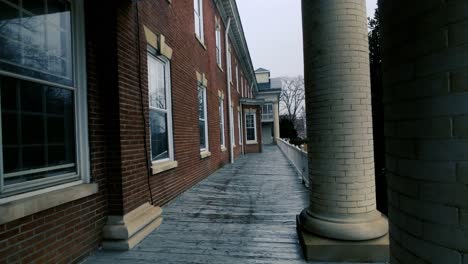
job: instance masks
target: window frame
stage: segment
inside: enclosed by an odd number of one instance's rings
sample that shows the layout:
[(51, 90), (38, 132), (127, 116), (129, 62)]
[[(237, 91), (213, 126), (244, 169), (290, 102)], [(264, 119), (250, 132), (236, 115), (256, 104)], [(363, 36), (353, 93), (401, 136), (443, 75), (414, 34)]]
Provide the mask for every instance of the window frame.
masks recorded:
[[(246, 143), (249, 144), (256, 144), (258, 143), (257, 134), (256, 114), (256, 112), (246, 112), (245, 115), (245, 125), (246, 139)], [(254, 130), (254, 140), (249, 140), (248, 137), (248, 129), (252, 129), (253, 128)], [(249, 115), (253, 116), (253, 127), (248, 127), (247, 116), (251, 116)]]
[[(201, 145), (200, 148), (200, 152), (208, 152), (209, 150), (209, 142), (208, 123), (207, 103), (207, 87), (203, 86), (203, 84), (202, 83), (198, 83), (197, 94), (197, 102), (198, 100), (198, 90), (201, 89), (203, 90), (203, 96), (204, 118), (203, 122), (204, 120), (205, 134), (204, 132), (205, 140), (205, 148), (201, 148)], [(199, 113), (198, 114), (198, 122), (200, 122), (201, 121)]]
[(243, 143), (242, 125), (242, 116), (240, 111), (238, 111), (238, 126), (239, 140), (239, 144), (242, 145)]
[(228, 73), (228, 79), (230, 84), (231, 84), (233, 80), (232, 75), (232, 56), (231, 45), (229, 45), (227, 59), (227, 66), (226, 66)]
[[(151, 110), (162, 112), (165, 112), (167, 116), (168, 144), (168, 152), (169, 157), (164, 159), (158, 160), (153, 160), (152, 155), (152, 150), (151, 137), (152, 133), (150, 124), (148, 128), (149, 130), (150, 142), (150, 151), (151, 155), (150, 158), (153, 165), (163, 163), (170, 161), (175, 161), (174, 148), (173, 125), (172, 97), (171, 69), (171, 65), (170, 60), (163, 56), (158, 56), (154, 50), (148, 45), (147, 54), (148, 82), (148, 106), (149, 114)], [(149, 79), (149, 59), (153, 59), (160, 62), (164, 64), (165, 91), (166, 101), (166, 110), (159, 109), (152, 107), (149, 101), (150, 96)]]
[[(273, 103), (265, 103), (262, 107), (262, 121), (273, 121), (274, 119)], [(267, 109), (267, 111), (265, 111), (265, 106)], [(271, 108), (271, 112), (269, 111), (270, 109), (268, 108)], [(269, 118), (270, 117), (272, 118)]]
[[(70, 1), (71, 40), (73, 84), (71, 86), (44, 80), (3, 70), (0, 70), (0, 75), (13, 78), (22, 81), (26, 81), (61, 89), (65, 89), (73, 91), (73, 98), (75, 147), (75, 162), (76, 172), (65, 173), (61, 175), (51, 177), (28, 181), (10, 186), (4, 185), (4, 173), (2, 131), (2, 116), (0, 113), (0, 201), (6, 199), (10, 200), (32, 193), (43, 193), (49, 190), (55, 190), (68, 187), (75, 184), (81, 184), (90, 183), (90, 157), (89, 153), (87, 87), (86, 49), (84, 15), (84, 5), (83, 0)], [(45, 168), (52, 168), (58, 166), (51, 166), (37, 169), (32, 169), (25, 171), (20, 171), (23, 173), (28, 171), (32, 172), (40, 170), (48, 171)]]
[(222, 148), (225, 148), (226, 146), (225, 133), (225, 122), (224, 99), (220, 97), (219, 100), (219, 106), (220, 124), (220, 138), (221, 136), (220, 144)]
[(221, 28), (221, 24), (218, 19), (215, 19), (215, 41), (216, 59), (217, 65), (221, 67), (222, 69), (222, 39)]
[[(202, 43), (204, 43), (204, 23), (203, 15), (204, 17), (203, 10), (203, 0), (194, 0), (194, 19), (199, 21), (199, 28), (197, 29), (195, 21), (194, 20), (195, 34)], [(199, 11), (198, 13), (196, 12), (195, 5), (198, 5)]]
[(237, 91), (239, 94), (239, 75), (238, 66), (236, 63), (236, 81)]

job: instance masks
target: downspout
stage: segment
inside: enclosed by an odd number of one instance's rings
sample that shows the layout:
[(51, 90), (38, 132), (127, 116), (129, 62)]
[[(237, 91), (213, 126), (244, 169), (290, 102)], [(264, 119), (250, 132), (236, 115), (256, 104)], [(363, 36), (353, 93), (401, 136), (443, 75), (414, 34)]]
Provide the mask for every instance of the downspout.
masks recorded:
[[(229, 78), (230, 73), (227, 71), (231, 68), (230, 66), (226, 66), (227, 81), (228, 95), (228, 102), (229, 120), (229, 124), (230, 152), (230, 163), (234, 163), (234, 145), (232, 133), (233, 133), (233, 129), (234, 125), (233, 126), (232, 109), (231, 87), (231, 86)], [(229, 35), (231, 19), (229, 16), (227, 26), (225, 32), (225, 39), (226, 59), (226, 63), (231, 63), (232, 65), (232, 58), (230, 61), (228, 60), (229, 52)], [(231, 71), (232, 73), (232, 68)]]

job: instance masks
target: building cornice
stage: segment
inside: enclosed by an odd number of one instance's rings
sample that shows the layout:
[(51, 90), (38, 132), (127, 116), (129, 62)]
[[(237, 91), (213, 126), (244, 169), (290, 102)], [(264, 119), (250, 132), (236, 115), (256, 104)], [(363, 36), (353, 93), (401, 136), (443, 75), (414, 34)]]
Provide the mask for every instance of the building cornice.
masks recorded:
[(230, 17), (231, 21), (230, 27), (229, 36), (232, 45), (237, 53), (240, 64), (248, 76), (246, 76), (249, 81), (253, 86), (254, 92), (258, 91), (255, 72), (246, 40), (242, 24), (237, 5), (235, 0), (215, 0), (216, 5), (219, 11), (224, 24), (225, 26)]

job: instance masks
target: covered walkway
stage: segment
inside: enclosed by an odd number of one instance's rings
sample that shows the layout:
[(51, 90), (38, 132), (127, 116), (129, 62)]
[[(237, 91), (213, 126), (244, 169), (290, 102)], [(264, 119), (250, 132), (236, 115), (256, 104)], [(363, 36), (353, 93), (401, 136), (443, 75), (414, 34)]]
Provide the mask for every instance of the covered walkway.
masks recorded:
[(86, 263), (193, 263), (214, 264), (218, 263), (229, 264), (270, 263), (287, 264), (306, 263), (303, 258), (296, 232), (295, 216), (307, 205), (307, 191), (294, 170), (276, 146), (265, 146), (263, 154), (250, 154), (242, 157), (233, 164), (226, 166), (197, 185), (164, 208), (164, 220), (162, 225), (131, 251), (125, 252), (102, 251), (89, 258)]

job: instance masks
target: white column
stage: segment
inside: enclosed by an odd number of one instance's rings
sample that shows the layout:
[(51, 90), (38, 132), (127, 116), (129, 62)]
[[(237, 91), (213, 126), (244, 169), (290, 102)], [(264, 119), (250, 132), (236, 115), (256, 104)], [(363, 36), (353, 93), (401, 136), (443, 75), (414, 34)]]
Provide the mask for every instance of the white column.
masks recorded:
[(277, 141), (276, 141), (280, 136), (279, 116), (279, 105), (278, 103), (274, 103), (273, 106), (274, 122), (273, 126), (274, 132), (273, 130), (274, 136), (274, 142), (277, 143)]
[(388, 231), (387, 219), (376, 208), (374, 160), (373, 147), (370, 79), (366, 8), (365, 0), (303, 0), (304, 39), (306, 101), (307, 117), (309, 119), (308, 136), (310, 140), (309, 154), (309, 175), (311, 184), (310, 205), (301, 214), (299, 218), (301, 229), (326, 238), (351, 241), (358, 241), (375, 239), (386, 235)]

